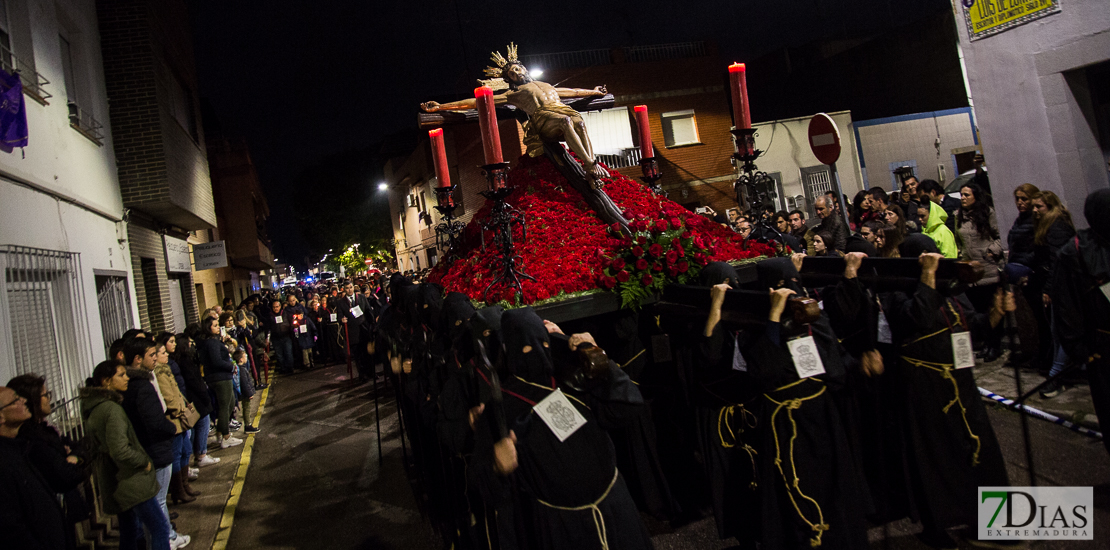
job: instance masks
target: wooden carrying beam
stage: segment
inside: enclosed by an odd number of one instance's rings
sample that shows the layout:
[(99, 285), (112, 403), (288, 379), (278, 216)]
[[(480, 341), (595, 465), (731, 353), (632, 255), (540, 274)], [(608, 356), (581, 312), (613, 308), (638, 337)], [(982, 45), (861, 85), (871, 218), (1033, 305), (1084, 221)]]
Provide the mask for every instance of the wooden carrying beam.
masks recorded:
[[(770, 297), (768, 291), (738, 290), (728, 290), (722, 305), (722, 321), (748, 326), (761, 325), (767, 322), (770, 306)], [(664, 288), (661, 301), (653, 306), (660, 313), (699, 317), (707, 317), (711, 303), (710, 289), (706, 287), (674, 284)], [(783, 321), (799, 325), (815, 321), (821, 313), (817, 302), (811, 298), (801, 297), (791, 297), (787, 305), (787, 314), (790, 318)]]
[[(863, 259), (857, 273), (858, 278), (866, 286), (880, 292), (901, 290), (912, 291), (920, 279), (921, 268), (916, 258), (874, 258), (868, 257)], [(837, 283), (842, 276), (845, 268), (845, 259), (838, 257), (813, 257), (807, 256), (803, 261), (802, 267), (799, 271), (800, 281), (803, 286), (811, 288), (829, 286)], [(939, 263), (936, 275), (938, 289), (956, 289), (978, 281), (983, 277), (984, 271), (982, 267), (968, 262), (949, 259), (943, 259)]]

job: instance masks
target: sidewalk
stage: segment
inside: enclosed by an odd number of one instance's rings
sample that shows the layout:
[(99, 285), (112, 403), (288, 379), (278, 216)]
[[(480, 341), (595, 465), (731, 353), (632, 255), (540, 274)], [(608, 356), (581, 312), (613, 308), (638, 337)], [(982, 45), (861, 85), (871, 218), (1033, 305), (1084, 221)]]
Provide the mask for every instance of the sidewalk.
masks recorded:
[[(201, 492), (194, 502), (177, 504), (168, 501), (170, 513), (177, 512), (179, 516), (175, 521), (178, 532), (193, 537), (187, 549), (204, 550), (222, 550), (226, 545), (227, 533), (222, 533), (220, 544), (216, 544), (222, 525), (234, 518), (234, 502), (229, 503), (235, 490), (236, 502), (248, 468), (240, 468), (245, 456), (248, 461), (257, 435), (245, 435), (241, 430), (231, 435), (244, 440), (244, 444), (226, 449), (220, 449), (219, 443), (209, 444), (209, 456), (221, 459), (218, 464), (200, 469), (199, 479), (191, 482), (192, 488)], [(256, 393), (251, 402), (249, 419), (263, 430), (259, 435), (265, 434), (266, 425), (265, 416), (258, 417), (259, 406), (264, 410), (274, 383), (280, 383), (281, 376), (270, 372), (270, 387)], [(212, 434), (217, 433), (213, 423)]]
[[(1067, 389), (1051, 399), (1044, 399), (1039, 394), (1035, 394), (1026, 400), (1025, 404), (1029, 406), (1091, 429), (1099, 430), (1099, 424), (1094, 409), (1088, 384), (1082, 371), (1073, 371), (1069, 376), (1082, 382), (1064, 384)], [(1000, 359), (990, 363), (977, 362), (974, 373), (978, 386), (1010, 399), (1018, 398), (1014, 368), (1006, 364), (1010, 352), (1006, 352)], [(1043, 382), (1045, 378), (1035, 371), (1021, 368), (1022, 391), (1027, 393)]]

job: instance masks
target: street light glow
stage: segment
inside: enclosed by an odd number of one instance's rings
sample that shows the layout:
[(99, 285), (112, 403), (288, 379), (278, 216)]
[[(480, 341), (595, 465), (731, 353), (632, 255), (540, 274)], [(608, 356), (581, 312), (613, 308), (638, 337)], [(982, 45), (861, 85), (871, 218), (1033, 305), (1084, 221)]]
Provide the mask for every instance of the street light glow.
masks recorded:
[(530, 75), (532, 78), (536, 78), (540, 77), (543, 73), (543, 70), (538, 68), (534, 68), (530, 70)]
[(378, 184), (378, 190), (380, 191), (384, 191), (388, 190), (388, 184), (384, 182), (382, 182)]

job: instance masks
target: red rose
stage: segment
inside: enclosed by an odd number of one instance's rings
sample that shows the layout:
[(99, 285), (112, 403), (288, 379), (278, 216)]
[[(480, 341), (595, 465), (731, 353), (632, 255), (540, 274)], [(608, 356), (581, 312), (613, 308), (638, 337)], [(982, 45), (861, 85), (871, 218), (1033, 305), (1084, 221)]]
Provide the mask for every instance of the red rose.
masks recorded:
[(640, 235), (636, 240), (638, 244), (642, 245), (646, 244), (648, 240), (646, 236), (645, 236)]
[(655, 230), (660, 232), (667, 231), (669, 227), (667, 221), (661, 219), (655, 222)]
[(649, 248), (649, 253), (654, 257), (658, 257), (663, 254), (663, 250), (661, 245), (657, 243), (653, 243)]
[(630, 278), (629, 272), (621, 270), (623, 271), (618, 272), (615, 278), (618, 282), (622, 283), (627, 282)]
[(677, 264), (677, 269), (679, 273), (684, 273), (688, 271), (689, 267), (689, 263), (686, 261), (682, 261)]
[(667, 274), (671, 277), (676, 277), (679, 273), (678, 269), (677, 268), (672, 266), (667, 268)]
[(646, 259), (641, 258), (636, 261), (635, 266), (637, 270), (644, 270), (648, 269), (649, 265)]
[(602, 286), (607, 289), (611, 289), (615, 286), (617, 281), (614, 277), (607, 276), (603, 276), (600, 280)]
[(676, 250), (671, 250), (666, 252), (665, 257), (667, 264), (673, 264), (677, 260), (678, 254)]
[(614, 235), (619, 235), (621, 232), (621, 227), (619, 223), (612, 223), (608, 228), (609, 232)]
[(643, 248), (640, 246), (634, 246), (631, 251), (632, 255), (638, 258), (643, 256), (644, 252)]
[(610, 267), (615, 270), (622, 270), (626, 265), (624, 260), (620, 258), (616, 258), (610, 263)]
[(683, 247), (679, 244), (675, 243), (674, 247), (674, 251), (676, 252), (678, 257), (684, 257), (685, 255), (685, 251)]
[(663, 270), (663, 265), (657, 262), (652, 265), (652, 270), (657, 272)]
[(685, 231), (681, 234), (680, 238), (683, 239), (688, 239), (691, 237), (691, 233), (689, 231)]
[(653, 279), (651, 275), (650, 274), (646, 274), (642, 277), (641, 281), (644, 286), (648, 286), (652, 285), (653, 281)]
[(669, 223), (672, 229), (677, 229), (681, 227), (681, 223), (680, 219), (676, 217), (672, 217), (669, 222)]

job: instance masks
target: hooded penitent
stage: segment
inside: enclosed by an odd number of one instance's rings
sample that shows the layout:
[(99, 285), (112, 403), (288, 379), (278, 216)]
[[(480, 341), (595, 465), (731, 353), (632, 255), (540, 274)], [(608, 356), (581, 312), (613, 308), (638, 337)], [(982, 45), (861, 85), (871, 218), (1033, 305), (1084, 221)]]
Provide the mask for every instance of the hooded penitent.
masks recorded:
[(800, 295), (805, 294), (798, 281), (799, 275), (791, 259), (787, 258), (773, 258), (756, 263), (756, 271), (761, 288), (788, 288)]
[(531, 382), (550, 384), (554, 371), (550, 348), (550, 342), (547, 330), (542, 320), (530, 306), (505, 312), (502, 318), (502, 334), (505, 344), (507, 362), (517, 375)]
[(935, 241), (931, 238), (923, 234), (908, 234), (899, 246), (899, 254), (904, 258), (916, 258), (925, 252), (932, 253), (940, 253)]
[(738, 286), (739, 278), (735, 268), (724, 262), (711, 262), (702, 270), (699, 276), (699, 281), (702, 286), (714, 286), (728, 281), (731, 287), (735, 288)]
[[(485, 307), (475, 312), (470, 321), (470, 332), (472, 341), (481, 342), (491, 363), (495, 364), (500, 356), (501, 338), (501, 323), (504, 310), (499, 304)], [(475, 354), (477, 348), (475, 345)]]
[(473, 347), (467, 338), (463, 338), (469, 328), (469, 322), (476, 312), (467, 295), (456, 292), (450, 292), (443, 301), (442, 316), (442, 323), (447, 332), (447, 337), (455, 349), (459, 360), (465, 362), (473, 353)]
[(421, 323), (430, 328), (434, 332), (438, 332), (441, 328), (439, 325), (441, 318), (443, 306), (443, 290), (441, 286), (430, 283), (426, 283), (418, 286), (419, 291), (418, 296), (418, 302), (419, 316)]

